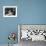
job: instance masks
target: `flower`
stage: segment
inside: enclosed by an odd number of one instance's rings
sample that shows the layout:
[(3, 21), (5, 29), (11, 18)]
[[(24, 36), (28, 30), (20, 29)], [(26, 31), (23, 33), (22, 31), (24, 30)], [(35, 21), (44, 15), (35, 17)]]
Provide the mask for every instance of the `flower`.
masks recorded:
[(14, 33), (10, 33), (10, 35), (8, 37), (9, 40), (15, 40), (16, 36), (17, 35), (13, 32)]

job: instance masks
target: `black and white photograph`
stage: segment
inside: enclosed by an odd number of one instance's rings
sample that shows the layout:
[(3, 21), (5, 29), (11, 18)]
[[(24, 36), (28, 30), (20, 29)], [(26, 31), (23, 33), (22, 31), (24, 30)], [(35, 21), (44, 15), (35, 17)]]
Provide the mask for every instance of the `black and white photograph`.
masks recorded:
[(37, 25), (25, 24), (22, 24), (18, 25), (18, 40), (20, 44), (20, 46), (31, 46), (33, 42), (33, 45), (35, 43), (46, 42), (46, 25)]
[(3, 17), (17, 17), (17, 6), (3, 6)]

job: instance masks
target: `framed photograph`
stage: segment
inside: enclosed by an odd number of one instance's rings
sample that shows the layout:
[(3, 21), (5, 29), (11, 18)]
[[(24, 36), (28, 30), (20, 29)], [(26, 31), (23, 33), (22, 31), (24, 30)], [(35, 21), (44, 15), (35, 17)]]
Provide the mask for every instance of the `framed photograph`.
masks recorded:
[(3, 6), (3, 17), (17, 17), (17, 6)]
[(18, 41), (20, 42), (24, 40), (25, 40), (28, 41), (26, 40), (37, 41), (46, 41), (46, 25), (42, 25), (34, 24), (36, 25), (32, 24), (21, 24), (19, 25), (18, 26)]

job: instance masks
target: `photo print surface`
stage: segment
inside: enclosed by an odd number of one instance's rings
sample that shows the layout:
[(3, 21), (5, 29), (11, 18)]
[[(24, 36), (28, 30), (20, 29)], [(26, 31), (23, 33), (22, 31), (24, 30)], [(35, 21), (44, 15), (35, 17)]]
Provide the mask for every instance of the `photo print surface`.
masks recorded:
[(20, 25), (20, 40), (26, 40), (39, 41), (46, 41), (46, 25), (28, 25), (24, 24), (26, 25)]
[(17, 6), (3, 6), (3, 16), (6, 17), (17, 17)]

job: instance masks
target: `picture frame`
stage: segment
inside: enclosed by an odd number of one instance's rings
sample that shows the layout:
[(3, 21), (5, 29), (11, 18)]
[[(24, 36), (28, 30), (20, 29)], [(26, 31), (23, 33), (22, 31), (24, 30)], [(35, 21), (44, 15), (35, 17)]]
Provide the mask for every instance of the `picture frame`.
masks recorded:
[[(25, 40), (38, 41), (46, 41), (46, 24), (18, 24), (18, 42), (20, 42), (20, 41), (25, 39)], [(27, 32), (28, 36), (27, 38), (23, 37), (26, 36), (22, 34), (22, 31), (26, 31), (28, 30), (28, 34)], [(25, 32), (23, 32), (23, 33), (24, 33)], [(36, 36), (37, 36), (37, 37), (36, 38)], [(22, 39), (21, 40), (21, 38), (22, 38)]]
[(17, 6), (3, 6), (3, 17), (17, 17)]

